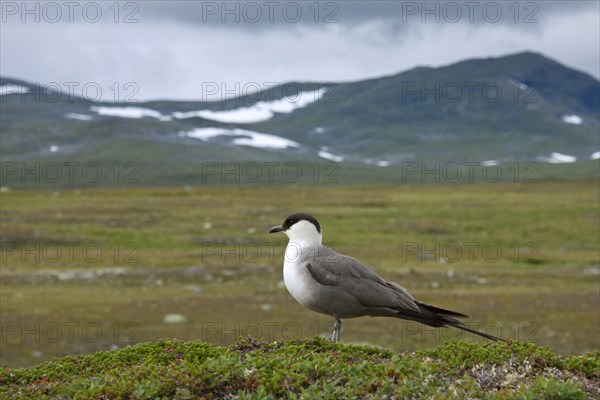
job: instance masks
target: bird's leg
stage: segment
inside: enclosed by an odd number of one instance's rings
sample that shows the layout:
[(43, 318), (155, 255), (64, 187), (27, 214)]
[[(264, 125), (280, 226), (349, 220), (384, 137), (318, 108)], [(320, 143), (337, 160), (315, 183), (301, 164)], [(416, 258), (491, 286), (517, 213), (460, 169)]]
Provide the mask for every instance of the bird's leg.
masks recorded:
[(334, 321), (334, 329), (330, 336), (329, 334), (327, 337), (330, 341), (335, 342), (336, 329), (336, 325)]
[(336, 318), (334, 324), (334, 331), (332, 335), (332, 341), (335, 342), (340, 342), (341, 328), (342, 323), (340, 319)]

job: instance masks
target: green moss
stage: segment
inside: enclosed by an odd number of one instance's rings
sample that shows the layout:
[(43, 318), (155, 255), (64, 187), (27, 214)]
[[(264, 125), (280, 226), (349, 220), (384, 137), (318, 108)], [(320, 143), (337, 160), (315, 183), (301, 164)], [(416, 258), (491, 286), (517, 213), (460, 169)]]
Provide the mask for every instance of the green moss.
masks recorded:
[(510, 362), (522, 362), (526, 360), (535, 365), (543, 367), (556, 366), (559, 362), (558, 356), (551, 350), (547, 347), (539, 347), (533, 344), (526, 342), (512, 342), (508, 344), (498, 343), (488, 343), (481, 345), (475, 343), (459, 341), (445, 342), (445, 344), (434, 350), (425, 350), (418, 353), (423, 355), (437, 358), (445, 363), (454, 367), (463, 368), (470, 368), (477, 364), (483, 363), (500, 365)]
[(581, 356), (573, 356), (565, 359), (564, 364), (567, 368), (573, 371), (578, 371), (585, 374), (588, 378), (593, 379), (600, 379), (600, 351), (593, 352), (589, 352)]
[(524, 389), (516, 396), (511, 396), (512, 398), (524, 400), (560, 400), (564, 399), (579, 400), (584, 400), (588, 398), (588, 396), (579, 384), (570, 381), (562, 382), (552, 378), (537, 377), (533, 383), (528, 387)]
[(437, 349), (412, 353), (398, 353), (376, 347), (336, 344), (320, 338), (268, 343), (245, 337), (230, 347), (216, 347), (206, 343), (163, 340), (112, 351), (59, 359), (26, 369), (0, 369), (0, 396), (8, 398), (111, 398), (156, 399), (222, 398), (228, 395), (242, 399), (299, 398), (337, 399), (342, 398), (418, 398), (427, 397), (446, 398), (461, 397), (542, 399), (583, 398), (594, 395), (600, 388), (597, 376), (600, 355), (596, 353), (562, 359), (548, 349), (525, 343), (481, 345), (454, 341), (445, 343)]

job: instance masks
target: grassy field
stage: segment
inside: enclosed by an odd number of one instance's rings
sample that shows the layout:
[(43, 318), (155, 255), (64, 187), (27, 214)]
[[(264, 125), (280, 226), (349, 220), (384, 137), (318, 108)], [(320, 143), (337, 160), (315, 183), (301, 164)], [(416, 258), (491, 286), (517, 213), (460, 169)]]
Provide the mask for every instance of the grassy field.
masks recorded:
[[(600, 321), (599, 188), (597, 179), (557, 182), (454, 185), (285, 185), (263, 186), (40, 190), (11, 190), (1, 193), (1, 258), (0, 322), (2, 326), (1, 366), (28, 366), (59, 356), (112, 349), (166, 337), (225, 345), (247, 335), (271, 340), (305, 338), (331, 333), (332, 321), (327, 317), (308, 311), (294, 301), (283, 286), (281, 268), (286, 237), (266, 234), (271, 226), (281, 223), (288, 214), (299, 211), (314, 213), (324, 227), (324, 243), (361, 260), (389, 280), (400, 283), (421, 300), (468, 314), (473, 327), (507, 338), (547, 345), (560, 354), (578, 354), (600, 348)], [(445, 339), (480, 340), (453, 330), (437, 330), (398, 320), (361, 318), (344, 322), (343, 342), (380, 345), (396, 350), (413, 350), (440, 346)]]

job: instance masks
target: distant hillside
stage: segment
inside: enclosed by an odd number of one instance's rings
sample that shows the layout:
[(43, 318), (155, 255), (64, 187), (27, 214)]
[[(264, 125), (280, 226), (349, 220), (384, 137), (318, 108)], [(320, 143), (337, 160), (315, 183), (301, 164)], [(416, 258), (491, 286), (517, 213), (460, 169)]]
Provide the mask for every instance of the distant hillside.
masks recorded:
[[(539, 54), (529, 52), (498, 58), (469, 60), (439, 68), (420, 67), (396, 75), (352, 83), (289, 83), (244, 97), (215, 102), (159, 101), (140, 103), (99, 103), (53, 90), (51, 85), (41, 86), (12, 78), (0, 78), (1, 134), (0, 162), (62, 162), (97, 163), (108, 171), (111, 165), (134, 164), (147, 172), (147, 184), (199, 183), (204, 163), (249, 161), (262, 162), (336, 162), (362, 176), (378, 176), (377, 168), (399, 166), (407, 162), (480, 162), (509, 164), (513, 162), (566, 163), (600, 158), (600, 82), (592, 77), (564, 66)], [(21, 185), (22, 181), (3, 176), (3, 185)]]
[[(573, 70), (540, 55), (532, 53), (523, 53), (508, 57), (466, 61), (440, 68), (418, 68), (389, 77), (341, 85), (332, 97), (336, 102), (327, 102), (259, 124), (257, 130), (282, 132), (284, 136), (306, 142), (314, 146), (327, 145), (334, 153), (359, 157), (382, 158), (393, 163), (415, 160), (458, 161), (504, 160), (541, 160), (555, 152), (572, 155), (584, 160), (600, 148), (600, 82), (592, 77)], [(322, 134), (315, 134), (315, 126), (322, 127)]]

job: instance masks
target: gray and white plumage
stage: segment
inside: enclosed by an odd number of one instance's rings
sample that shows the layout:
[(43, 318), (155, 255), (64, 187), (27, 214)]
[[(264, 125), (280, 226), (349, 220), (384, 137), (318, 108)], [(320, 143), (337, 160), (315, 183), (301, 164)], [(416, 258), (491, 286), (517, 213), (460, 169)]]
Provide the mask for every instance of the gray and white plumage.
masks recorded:
[(381, 317), (392, 317), (419, 322), (432, 327), (452, 326), (493, 340), (504, 340), (472, 329), (456, 318), (466, 318), (464, 314), (430, 305), (414, 299), (404, 287), (386, 281), (354, 258), (340, 254), (322, 245), (322, 235), (320, 223), (310, 214), (299, 213), (289, 216), (282, 225), (271, 228), (270, 233), (283, 232), (290, 238), (286, 248), (283, 274), (286, 287), (292, 296), (300, 303), (311, 310), (335, 317), (335, 329), (331, 339), (339, 342), (342, 319), (364, 316)]

